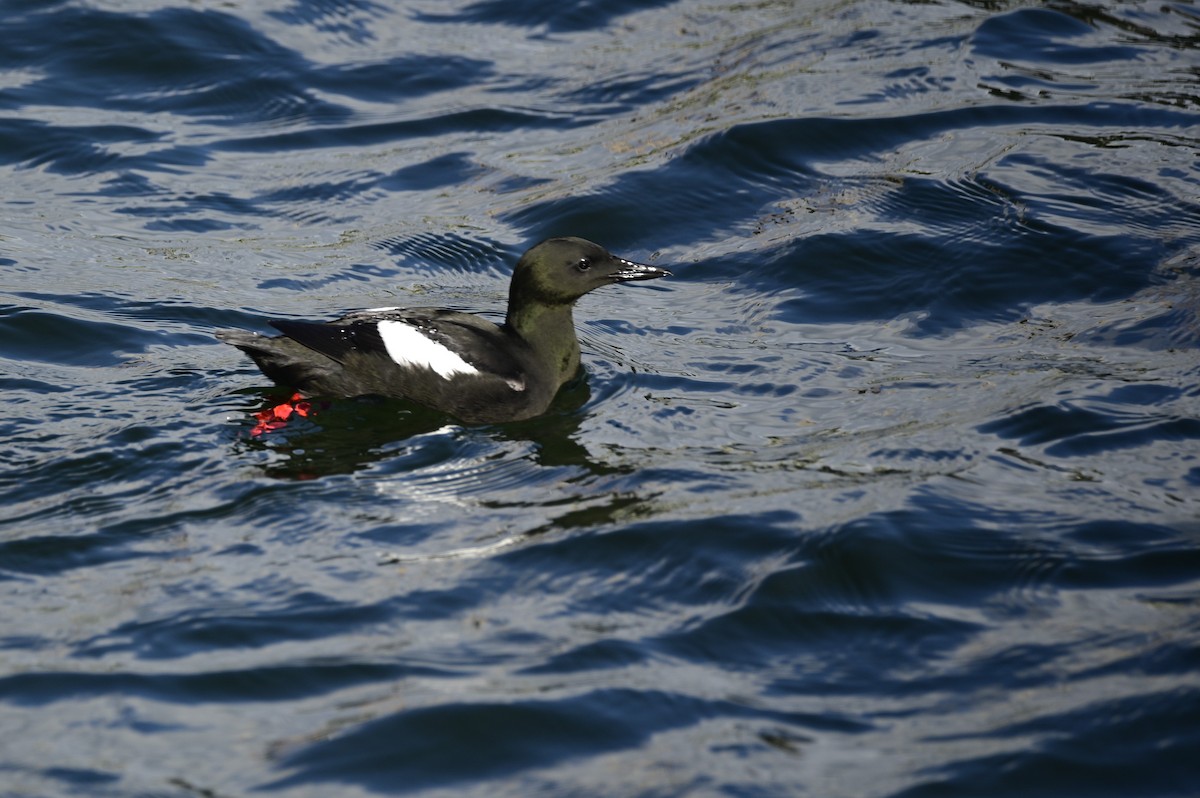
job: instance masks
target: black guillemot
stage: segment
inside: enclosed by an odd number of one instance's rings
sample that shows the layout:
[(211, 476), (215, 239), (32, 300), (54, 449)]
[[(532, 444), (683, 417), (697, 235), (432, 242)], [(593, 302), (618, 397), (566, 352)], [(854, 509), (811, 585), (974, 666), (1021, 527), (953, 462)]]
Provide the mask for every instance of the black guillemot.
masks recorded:
[(573, 303), (591, 290), (614, 283), (653, 279), (670, 275), (667, 270), (622, 259), (588, 240), (567, 237), (548, 239), (527, 250), (517, 263), (511, 280), (506, 320), (499, 325), (473, 314), (438, 308), (384, 308), (354, 312), (330, 322), (270, 321), (284, 335), (273, 337), (237, 330), (219, 330), (215, 336), (248, 354), (266, 376), (310, 396), (345, 397), (372, 395), (408, 399), (471, 424), (522, 420), (543, 414), (563, 384), (572, 379), (580, 368), (580, 350), (572, 315)]

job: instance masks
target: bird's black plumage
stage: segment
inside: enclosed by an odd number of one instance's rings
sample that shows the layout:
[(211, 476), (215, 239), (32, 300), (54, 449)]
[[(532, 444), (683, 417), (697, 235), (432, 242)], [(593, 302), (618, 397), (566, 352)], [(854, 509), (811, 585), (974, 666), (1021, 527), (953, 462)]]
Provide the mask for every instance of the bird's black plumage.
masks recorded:
[(309, 395), (348, 396), (375, 394), (412, 400), (472, 424), (526, 419), (544, 412), (561, 386), (580, 368), (579, 347), (571, 314), (575, 300), (601, 285), (667, 276), (669, 271), (620, 259), (593, 243), (576, 237), (546, 240), (527, 251), (513, 270), (506, 321), (498, 325), (476, 315), (440, 308), (392, 308), (354, 312), (330, 322), (270, 321), (283, 335), (274, 338), (237, 330), (218, 330), (217, 337), (247, 353), (269, 378)]

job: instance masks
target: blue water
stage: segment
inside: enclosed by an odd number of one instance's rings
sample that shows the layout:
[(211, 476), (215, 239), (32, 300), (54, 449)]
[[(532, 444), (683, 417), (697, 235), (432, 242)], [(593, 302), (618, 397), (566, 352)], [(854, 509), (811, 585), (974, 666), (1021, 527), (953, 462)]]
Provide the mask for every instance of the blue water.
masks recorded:
[[(843, 2), (266, 0), (260, 3), (4, 2), (0, 12), (0, 796), (856, 796), (1194, 796), (1200, 787), (1200, 12), (1187, 2)], [(590, 237), (621, 255), (671, 268), (672, 279), (595, 291), (576, 310), (587, 375), (536, 421), (473, 428), (399, 402), (342, 399), (258, 436), (254, 417), (280, 393), (212, 330), (389, 305), (441, 305), (502, 314), (510, 265), (529, 244), (560, 233)]]

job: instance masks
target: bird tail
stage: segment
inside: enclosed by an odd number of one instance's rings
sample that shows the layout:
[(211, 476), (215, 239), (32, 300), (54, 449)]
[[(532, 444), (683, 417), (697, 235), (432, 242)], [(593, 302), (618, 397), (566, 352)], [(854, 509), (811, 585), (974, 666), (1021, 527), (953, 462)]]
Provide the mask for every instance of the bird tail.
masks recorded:
[(279, 384), (294, 387), (309, 386), (326, 374), (330, 368), (338, 368), (336, 363), (286, 336), (268, 337), (257, 333), (231, 329), (225, 329), (214, 332), (218, 339), (239, 349), (251, 358), (265, 375)]

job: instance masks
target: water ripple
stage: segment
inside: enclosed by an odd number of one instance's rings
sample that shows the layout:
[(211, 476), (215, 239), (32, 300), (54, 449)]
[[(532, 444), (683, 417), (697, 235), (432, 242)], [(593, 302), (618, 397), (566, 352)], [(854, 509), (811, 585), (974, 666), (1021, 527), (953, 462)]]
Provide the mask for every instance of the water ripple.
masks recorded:
[[(137, 5), (10, 2), (0, 34), (0, 389), (0, 582), (2, 773), (12, 794), (241, 795), (248, 792), (497, 795), (851, 795), (1181, 793), (1194, 781), (1200, 459), (1200, 205), (1196, 167), (1200, 17), (1186, 4), (709, 3), (704, 0), (385, 4), (377, 0), (300, 0), (170, 7), (148, 0)], [(538, 238), (584, 234), (624, 256), (669, 267), (672, 279), (593, 291), (575, 310), (585, 370), (538, 420), (474, 427), (398, 400), (315, 398), (315, 414), (255, 436), (255, 413), (291, 395), (210, 334), (219, 326), (265, 330), (268, 317), (329, 318), (354, 307), (441, 305), (502, 317), (512, 262)]]

